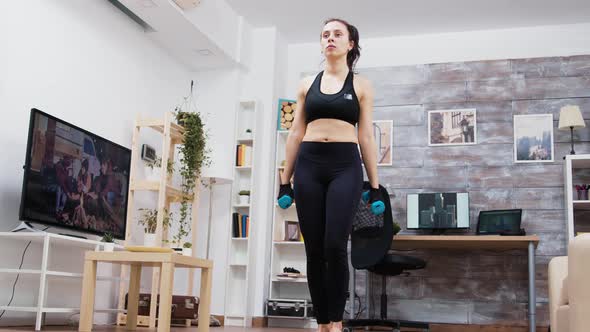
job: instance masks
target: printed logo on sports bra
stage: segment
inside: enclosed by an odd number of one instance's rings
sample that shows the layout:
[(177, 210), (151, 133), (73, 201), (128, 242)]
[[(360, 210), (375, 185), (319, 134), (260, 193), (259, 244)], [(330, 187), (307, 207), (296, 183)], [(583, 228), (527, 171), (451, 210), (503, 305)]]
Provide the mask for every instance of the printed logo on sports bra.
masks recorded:
[(352, 94), (344, 94), (343, 97), (344, 95), (344, 99), (350, 100), (354, 99), (352, 97)]

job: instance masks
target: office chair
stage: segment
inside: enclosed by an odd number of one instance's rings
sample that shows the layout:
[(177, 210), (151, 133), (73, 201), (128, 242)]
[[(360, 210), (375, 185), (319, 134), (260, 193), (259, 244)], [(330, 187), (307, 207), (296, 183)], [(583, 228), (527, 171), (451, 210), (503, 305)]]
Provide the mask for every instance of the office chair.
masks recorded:
[[(364, 269), (382, 276), (382, 286), (380, 304), (380, 319), (355, 319), (343, 321), (343, 332), (352, 332), (354, 328), (366, 328), (371, 326), (390, 327), (394, 331), (400, 331), (400, 327), (410, 327), (429, 331), (429, 324), (418, 322), (391, 320), (387, 318), (387, 305), (386, 282), (387, 276), (396, 276), (411, 270), (423, 269), (427, 264), (424, 260), (413, 257), (389, 253), (394, 233), (392, 212), (388, 191), (381, 185), (380, 190), (384, 198), (385, 210), (382, 216), (382, 226), (379, 232), (367, 232), (354, 227), (363, 221), (358, 217), (366, 213), (362, 201), (353, 224), (353, 230), (351, 234), (351, 261), (354, 269)], [(364, 189), (369, 188), (369, 182), (364, 182)]]

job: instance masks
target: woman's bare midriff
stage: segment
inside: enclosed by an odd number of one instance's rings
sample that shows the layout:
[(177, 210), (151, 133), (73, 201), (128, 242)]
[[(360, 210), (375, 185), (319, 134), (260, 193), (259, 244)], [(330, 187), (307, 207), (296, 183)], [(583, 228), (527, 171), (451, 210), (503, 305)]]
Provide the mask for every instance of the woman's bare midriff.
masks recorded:
[(358, 144), (358, 140), (355, 126), (345, 121), (334, 119), (329, 119), (325, 118), (315, 120), (307, 124), (306, 131), (302, 141), (325, 142), (352, 142)]

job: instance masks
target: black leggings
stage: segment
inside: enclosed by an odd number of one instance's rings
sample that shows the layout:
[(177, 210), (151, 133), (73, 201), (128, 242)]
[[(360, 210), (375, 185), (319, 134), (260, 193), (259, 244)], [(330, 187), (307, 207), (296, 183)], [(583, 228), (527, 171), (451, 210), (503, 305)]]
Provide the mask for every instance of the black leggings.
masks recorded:
[(294, 193), (298, 217), (306, 249), (308, 285), (318, 324), (342, 321), (349, 281), (347, 243), (351, 230), (353, 217), (356, 212), (362, 192), (363, 174), (357, 143), (349, 142), (301, 142), (299, 149), (294, 170)]

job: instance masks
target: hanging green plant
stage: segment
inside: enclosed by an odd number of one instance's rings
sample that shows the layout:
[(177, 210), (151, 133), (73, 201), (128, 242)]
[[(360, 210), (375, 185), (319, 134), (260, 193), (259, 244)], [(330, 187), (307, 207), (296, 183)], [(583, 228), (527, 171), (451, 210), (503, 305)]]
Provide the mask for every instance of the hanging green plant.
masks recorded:
[[(196, 112), (196, 108), (192, 100), (192, 82), (191, 84), (191, 95), (185, 99), (185, 103), (175, 109), (175, 116), (178, 124), (184, 127), (183, 143), (178, 147), (180, 156), (180, 168), (179, 172), (182, 179), (182, 196), (180, 204), (179, 226), (177, 230), (177, 234), (173, 236), (173, 242), (180, 245), (185, 236), (190, 235), (191, 223), (191, 201), (194, 194), (194, 189), (201, 174), (202, 168), (210, 165), (211, 161), (209, 156), (210, 150), (206, 146), (208, 135), (205, 129), (200, 113)], [(187, 110), (194, 109), (189, 112), (183, 110), (183, 106), (187, 106)]]

